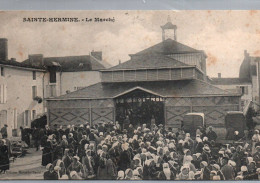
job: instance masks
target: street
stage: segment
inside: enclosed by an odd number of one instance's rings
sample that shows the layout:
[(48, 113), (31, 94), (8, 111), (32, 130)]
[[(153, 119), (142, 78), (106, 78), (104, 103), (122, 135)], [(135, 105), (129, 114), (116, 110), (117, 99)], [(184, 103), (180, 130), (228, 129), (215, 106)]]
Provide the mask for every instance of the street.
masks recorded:
[(45, 167), (41, 166), (41, 157), (42, 151), (35, 151), (35, 148), (30, 148), (27, 153), (24, 157), (17, 158), (13, 163), (11, 160), (10, 165), (10, 170), (7, 171), (6, 174), (0, 174), (0, 180), (12, 180), (17, 179), (15, 180), (30, 179), (43, 179), (43, 172), (45, 171)]

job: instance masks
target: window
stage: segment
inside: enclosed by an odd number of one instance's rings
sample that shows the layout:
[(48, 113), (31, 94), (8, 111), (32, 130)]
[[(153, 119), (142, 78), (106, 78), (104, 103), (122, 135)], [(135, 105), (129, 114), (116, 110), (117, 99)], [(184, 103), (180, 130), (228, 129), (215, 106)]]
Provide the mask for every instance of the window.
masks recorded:
[(32, 86), (32, 98), (34, 99), (37, 95), (37, 86)]
[(52, 68), (48, 71), (50, 71), (50, 83), (56, 83), (56, 69), (54, 68)]
[(30, 115), (30, 111), (28, 110), (26, 110), (24, 114), (24, 125), (27, 126), (28, 126), (30, 121), (31, 121)]
[(32, 110), (32, 118), (33, 120), (36, 119), (36, 110)]
[(1, 67), (1, 76), (5, 76), (4, 69), (4, 67)]
[(36, 71), (33, 71), (33, 80), (36, 80)]
[(2, 104), (6, 103), (7, 99), (7, 85), (2, 84), (1, 86), (0, 84), (0, 104)]
[(241, 86), (240, 89), (241, 87), (241, 91), (243, 95), (246, 94), (247, 96), (248, 92), (248, 86)]

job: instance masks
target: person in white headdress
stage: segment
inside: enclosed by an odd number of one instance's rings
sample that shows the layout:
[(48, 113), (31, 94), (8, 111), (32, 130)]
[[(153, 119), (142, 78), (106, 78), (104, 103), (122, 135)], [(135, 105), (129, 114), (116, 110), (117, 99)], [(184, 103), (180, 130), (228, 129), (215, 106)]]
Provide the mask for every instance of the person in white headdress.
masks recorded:
[(136, 168), (133, 172), (133, 179), (131, 180), (141, 180), (140, 174), (138, 170)]
[(254, 133), (253, 137), (252, 138), (252, 153), (253, 155), (256, 151), (256, 146), (255, 145), (260, 142), (260, 137), (259, 130), (255, 130)]
[(81, 175), (80, 177), (76, 171), (71, 171), (69, 175), (70, 175), (70, 179), (73, 180), (82, 180)]
[(128, 180), (133, 180), (133, 170), (129, 168), (127, 170), (126, 168), (125, 174), (125, 178), (123, 179)]
[(117, 181), (118, 180), (124, 180), (125, 174), (124, 176), (124, 171), (120, 170), (122, 171), (118, 171)]
[(186, 164), (182, 166), (180, 172), (177, 176), (176, 179), (179, 180), (193, 180), (195, 175), (194, 172), (190, 171), (189, 165)]
[(158, 176), (159, 180), (174, 180), (174, 175), (171, 170), (170, 171), (169, 164), (167, 163), (163, 163), (163, 172), (162, 170), (159, 174), (159, 178)]

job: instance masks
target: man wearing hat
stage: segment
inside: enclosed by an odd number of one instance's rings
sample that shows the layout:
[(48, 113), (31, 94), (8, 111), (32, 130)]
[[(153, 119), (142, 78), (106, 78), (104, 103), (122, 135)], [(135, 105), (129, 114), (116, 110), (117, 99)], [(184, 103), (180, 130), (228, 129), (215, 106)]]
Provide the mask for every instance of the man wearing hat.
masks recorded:
[(208, 140), (210, 141), (214, 140), (215, 142), (217, 138), (217, 134), (213, 131), (213, 127), (211, 126), (209, 126), (208, 130), (209, 128), (209, 130), (207, 134)]
[(222, 171), (225, 178), (225, 180), (234, 180), (235, 173), (233, 168), (232, 166), (228, 164), (228, 160), (230, 160), (226, 157), (223, 157), (222, 160), (222, 165), (223, 165), (221, 169), (221, 171)]
[(202, 158), (202, 161), (207, 161), (205, 162), (209, 163), (211, 156), (210, 152), (211, 153), (210, 147), (209, 149), (209, 146), (205, 145), (204, 144), (202, 155), (201, 154)]

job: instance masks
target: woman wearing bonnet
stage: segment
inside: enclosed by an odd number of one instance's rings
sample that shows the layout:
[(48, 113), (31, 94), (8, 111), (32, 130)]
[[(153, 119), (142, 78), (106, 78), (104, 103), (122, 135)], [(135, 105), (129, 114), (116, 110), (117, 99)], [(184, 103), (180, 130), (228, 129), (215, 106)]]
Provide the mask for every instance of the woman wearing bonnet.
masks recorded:
[(194, 177), (195, 175), (193, 171), (190, 171), (190, 168), (188, 164), (184, 164), (181, 168), (181, 171), (177, 176), (176, 180), (194, 180)]

